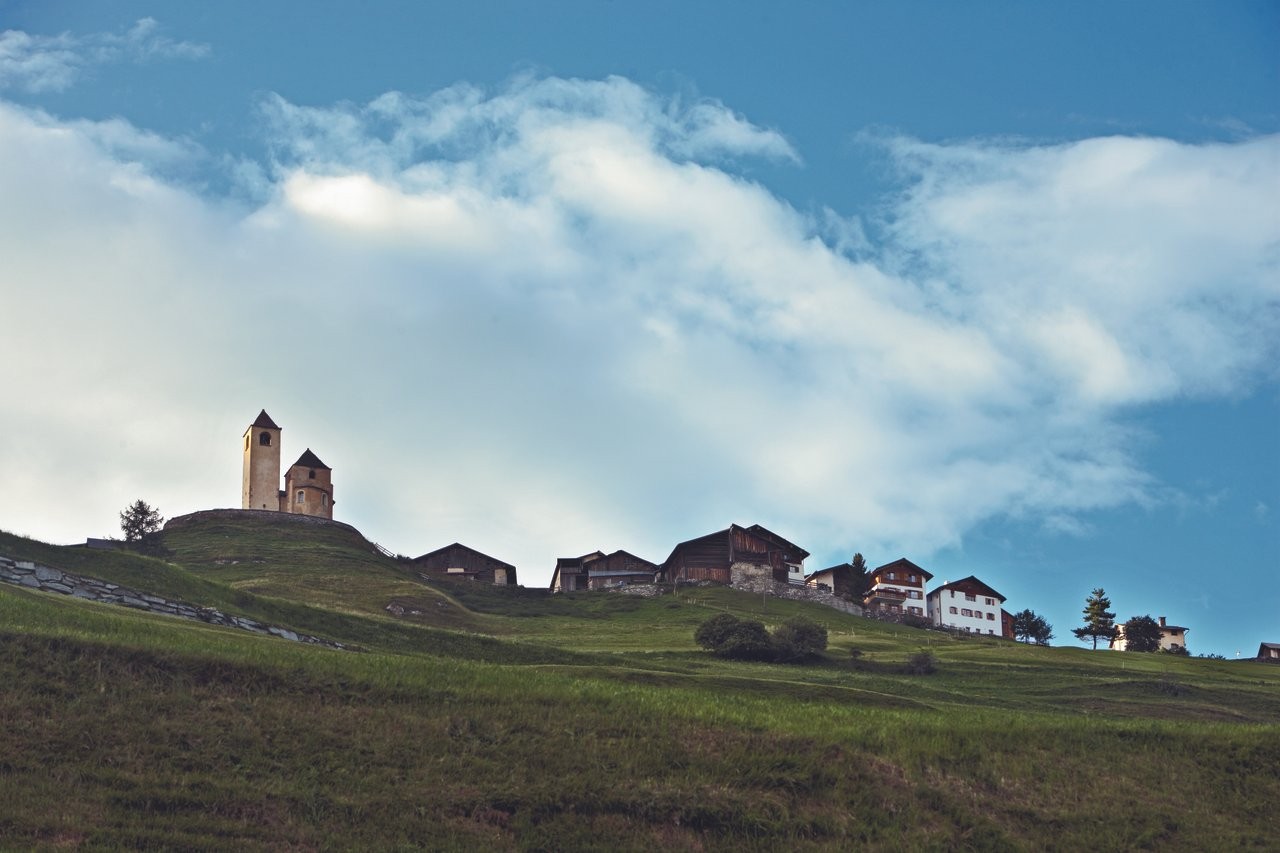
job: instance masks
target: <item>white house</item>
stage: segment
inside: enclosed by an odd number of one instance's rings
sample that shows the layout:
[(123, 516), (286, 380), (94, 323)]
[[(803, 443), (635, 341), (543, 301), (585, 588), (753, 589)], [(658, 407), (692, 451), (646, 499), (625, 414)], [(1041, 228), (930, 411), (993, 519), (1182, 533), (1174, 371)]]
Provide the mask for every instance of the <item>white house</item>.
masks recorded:
[(1005, 636), (1005, 628), (1002, 616), (1002, 605), (1007, 599), (973, 575), (958, 581), (945, 583), (930, 592), (927, 598), (930, 621), (935, 625), (983, 635)]

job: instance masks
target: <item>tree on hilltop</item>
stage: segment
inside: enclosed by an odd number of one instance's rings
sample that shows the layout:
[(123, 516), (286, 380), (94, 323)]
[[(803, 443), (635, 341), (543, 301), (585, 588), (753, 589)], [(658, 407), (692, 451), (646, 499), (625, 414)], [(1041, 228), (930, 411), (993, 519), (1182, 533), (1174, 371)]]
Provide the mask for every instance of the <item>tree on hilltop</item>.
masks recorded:
[(1099, 638), (1109, 640), (1116, 636), (1115, 613), (1107, 610), (1112, 604), (1102, 588), (1095, 588), (1086, 600), (1086, 606), (1083, 611), (1085, 625), (1080, 628), (1072, 629), (1072, 633), (1081, 641), (1091, 637), (1095, 651)]
[(867, 592), (868, 580), (868, 569), (864, 556), (860, 553), (855, 553), (850, 563), (849, 593), (856, 602), (861, 603)]
[(1155, 619), (1148, 615), (1133, 617), (1124, 623), (1122, 631), (1127, 651), (1144, 652), (1154, 652), (1158, 650), (1162, 633), (1159, 625)]
[(165, 520), (157, 510), (148, 505), (145, 501), (139, 499), (120, 514), (120, 523), (126, 542), (140, 542), (145, 536), (157, 532)]
[(1027, 608), (1013, 616), (1013, 629), (1015, 638), (1029, 643), (1033, 642), (1039, 645), (1048, 645), (1048, 641), (1054, 637), (1052, 626), (1041, 616)]

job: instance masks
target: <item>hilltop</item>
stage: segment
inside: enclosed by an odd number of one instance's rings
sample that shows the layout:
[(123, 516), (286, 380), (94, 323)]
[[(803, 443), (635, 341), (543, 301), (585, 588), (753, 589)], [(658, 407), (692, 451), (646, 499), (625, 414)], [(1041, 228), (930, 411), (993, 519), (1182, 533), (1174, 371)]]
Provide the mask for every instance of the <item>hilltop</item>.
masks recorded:
[[(1023, 645), (992, 638), (962, 638), (862, 619), (808, 603), (772, 600), (720, 587), (692, 587), (650, 599), (605, 592), (566, 593), (425, 580), (344, 524), (299, 522), (284, 514), (232, 513), (196, 515), (163, 531), (146, 554), (51, 546), (0, 532), (0, 554), (289, 629), (346, 646), (334, 649), (0, 584), (0, 709), (6, 722), (0, 754), (0, 848), (375, 849), (492, 847), (499, 849), (1083, 849), (1262, 849), (1274, 847), (1269, 805), (1280, 798), (1280, 666)], [(809, 667), (718, 661), (693, 645), (694, 627), (717, 611), (774, 622), (800, 614), (827, 626), (832, 642), (825, 661)], [(938, 658), (936, 675), (907, 676), (901, 663), (923, 648)]]

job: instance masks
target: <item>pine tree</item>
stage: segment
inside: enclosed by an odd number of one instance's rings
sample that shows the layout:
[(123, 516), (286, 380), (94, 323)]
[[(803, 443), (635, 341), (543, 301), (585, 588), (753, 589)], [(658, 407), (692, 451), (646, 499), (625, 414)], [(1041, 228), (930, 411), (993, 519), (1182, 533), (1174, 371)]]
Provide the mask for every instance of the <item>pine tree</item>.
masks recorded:
[(862, 553), (855, 553), (850, 564), (850, 594), (854, 600), (860, 603), (867, 593), (867, 565)]
[(151, 507), (144, 501), (140, 499), (120, 513), (120, 523), (126, 542), (139, 542), (147, 535), (158, 531), (164, 521), (158, 510)]
[(1096, 588), (1086, 600), (1086, 606), (1083, 611), (1085, 626), (1071, 630), (1078, 639), (1092, 638), (1093, 647), (1096, 651), (1099, 638), (1110, 640), (1116, 635), (1115, 613), (1107, 611), (1111, 604), (1102, 588)]

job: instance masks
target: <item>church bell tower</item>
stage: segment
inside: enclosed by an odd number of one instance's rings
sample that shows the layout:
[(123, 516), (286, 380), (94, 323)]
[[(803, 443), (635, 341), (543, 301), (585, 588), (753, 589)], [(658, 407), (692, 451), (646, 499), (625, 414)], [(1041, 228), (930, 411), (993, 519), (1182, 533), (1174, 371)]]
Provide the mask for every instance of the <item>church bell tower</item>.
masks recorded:
[(280, 477), (281, 463), (280, 448), (281, 428), (273, 422), (264, 409), (244, 433), (242, 495), (242, 509), (280, 511)]

